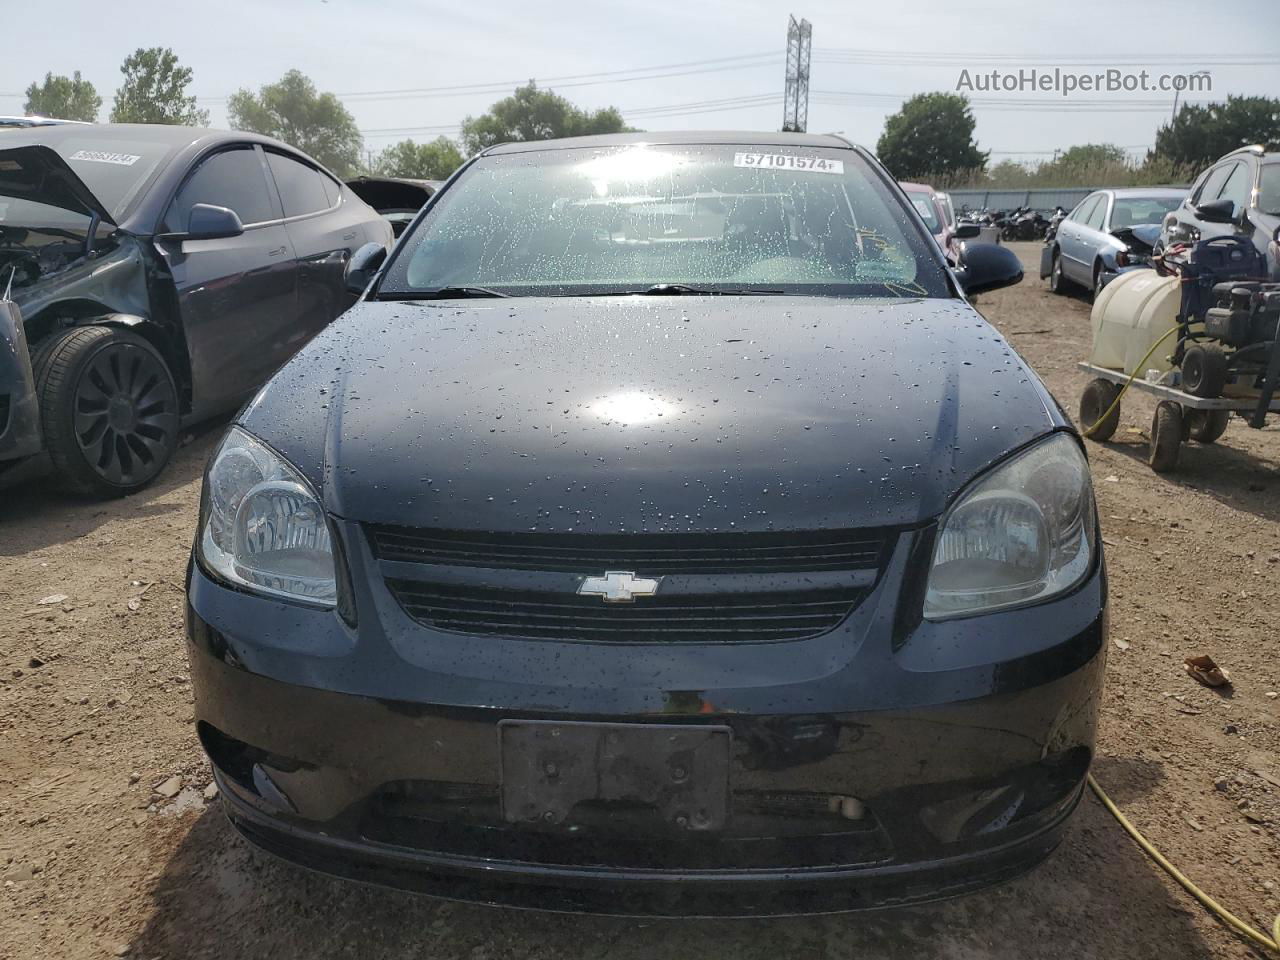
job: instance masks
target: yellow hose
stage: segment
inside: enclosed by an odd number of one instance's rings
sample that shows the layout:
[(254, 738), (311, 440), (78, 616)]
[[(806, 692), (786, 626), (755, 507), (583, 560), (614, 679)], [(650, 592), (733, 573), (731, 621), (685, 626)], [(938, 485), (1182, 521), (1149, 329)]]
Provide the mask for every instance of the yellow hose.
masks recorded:
[[(1092, 791), (1107, 810), (1114, 816), (1121, 826), (1150, 857), (1215, 916), (1246, 938), (1271, 951), (1280, 954), (1280, 914), (1275, 919), (1270, 937), (1238, 918), (1202, 890), (1165, 858), (1128, 819), (1099, 785), (1090, 773), (1086, 779)], [(1175, 325), (1158, 339), (1138, 363), (1110, 406), (1083, 435), (1088, 438), (1107, 419), (1158, 346), (1179, 328)]]
[(1168, 330), (1155, 342), (1144, 356), (1135, 366), (1134, 372), (1128, 378), (1112, 403), (1097, 419), (1093, 425), (1083, 432), (1083, 437), (1090, 437), (1101, 425), (1119, 404), (1122, 398), (1127, 391), (1157, 347), (1172, 334), (1180, 328), (1176, 325)]
[(1197, 886), (1164, 857), (1127, 818), (1103, 790), (1090, 773), (1086, 779), (1090, 787), (1099, 800), (1116, 819), (1122, 827), (1152, 859), (1213, 914), (1222, 921), (1253, 942), (1274, 952), (1280, 953), (1280, 914), (1275, 919), (1270, 937), (1240, 919), (1223, 907)]

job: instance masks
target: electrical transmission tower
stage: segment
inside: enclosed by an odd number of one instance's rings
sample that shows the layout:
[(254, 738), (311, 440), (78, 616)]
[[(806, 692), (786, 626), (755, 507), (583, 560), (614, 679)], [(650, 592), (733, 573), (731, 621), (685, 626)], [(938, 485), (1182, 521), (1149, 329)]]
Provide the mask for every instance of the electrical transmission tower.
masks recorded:
[(782, 128), (783, 132), (805, 132), (807, 127), (807, 116), (809, 92), (812, 25), (804, 18), (799, 21), (792, 14), (789, 19), (786, 54), (786, 72), (784, 96), (784, 116)]

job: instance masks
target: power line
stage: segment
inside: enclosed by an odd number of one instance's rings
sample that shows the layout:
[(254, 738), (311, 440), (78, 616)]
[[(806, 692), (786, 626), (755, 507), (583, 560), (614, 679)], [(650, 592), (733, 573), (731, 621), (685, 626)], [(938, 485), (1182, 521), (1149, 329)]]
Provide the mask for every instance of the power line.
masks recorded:
[(941, 65), (960, 66), (1014, 64), (1032, 66), (1129, 66), (1140, 65), (1181, 67), (1193, 63), (1198, 67), (1205, 65), (1234, 66), (1280, 65), (1280, 56), (1267, 52), (1218, 54), (1184, 53), (1092, 53), (1080, 54), (1046, 53), (1024, 54), (905, 51), (899, 52), (852, 48), (820, 48), (814, 51), (814, 57), (825, 62), (894, 65)]
[[(531, 81), (566, 88), (676, 77), (770, 66), (781, 62), (781, 56), (774, 53), (765, 53), (635, 68), (586, 74), (579, 74), (459, 85), (382, 90), (337, 92), (334, 96), (358, 101), (460, 96), (506, 92)], [(230, 97), (196, 97), (200, 103), (223, 103)]]
[[(692, 116), (701, 114), (775, 105), (782, 101), (782, 96), (774, 92), (736, 97), (619, 110), (625, 117), (639, 119), (655, 119), (667, 117)], [(461, 123), (407, 127), (362, 129), (362, 136), (385, 136), (419, 134), (433, 134), (454, 132), (461, 129)]]

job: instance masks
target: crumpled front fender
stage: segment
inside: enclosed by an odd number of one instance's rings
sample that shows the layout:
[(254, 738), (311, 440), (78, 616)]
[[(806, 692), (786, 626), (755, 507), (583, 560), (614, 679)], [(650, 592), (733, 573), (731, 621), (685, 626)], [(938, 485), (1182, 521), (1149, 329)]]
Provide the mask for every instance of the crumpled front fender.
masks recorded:
[(0, 461), (22, 458), (39, 452), (42, 442), (32, 366), (19, 307), (11, 300), (0, 300)]

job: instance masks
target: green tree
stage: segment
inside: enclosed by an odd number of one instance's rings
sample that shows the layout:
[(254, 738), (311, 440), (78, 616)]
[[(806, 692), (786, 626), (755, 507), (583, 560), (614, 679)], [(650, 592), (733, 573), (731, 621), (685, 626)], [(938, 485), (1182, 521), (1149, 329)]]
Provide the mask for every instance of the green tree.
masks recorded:
[(72, 77), (47, 73), (43, 83), (33, 83), (26, 89), (25, 113), (58, 118), (91, 122), (96, 121), (102, 101), (91, 82), (82, 79), (80, 72), (76, 70)]
[(1088, 144), (1072, 146), (1056, 157), (1052, 163), (1063, 169), (1086, 169), (1094, 167), (1127, 163), (1128, 157), (1123, 148), (1113, 144), (1105, 143), (1101, 144)]
[(1053, 160), (1040, 164), (1036, 171), (1036, 177), (1039, 182), (1062, 186), (1100, 183), (1118, 185), (1127, 179), (1132, 167), (1128, 156), (1122, 148), (1112, 143), (1074, 145), (1057, 155)]
[(497, 143), (512, 141), (531, 141), (567, 137), (632, 131), (616, 108), (608, 107), (592, 112), (584, 111), (550, 90), (539, 90), (534, 81), (517, 89), (513, 95), (498, 101), (479, 117), (467, 116), (462, 127), (462, 141), (467, 153), (475, 153)]
[(456, 144), (445, 136), (440, 136), (435, 140), (425, 144), (406, 139), (383, 150), (373, 165), (373, 172), (384, 176), (436, 180), (445, 179), (462, 164), (463, 158)]
[(907, 100), (898, 112), (887, 118), (884, 132), (876, 145), (879, 158), (896, 178), (907, 180), (938, 174), (949, 174), (985, 166), (988, 154), (978, 150), (973, 134), (975, 123), (967, 98), (959, 93), (920, 93)]
[(354, 118), (333, 93), (318, 93), (315, 84), (297, 69), (287, 72), (278, 82), (261, 87), (257, 96), (248, 90), (239, 90), (228, 100), (228, 114), (231, 127), (275, 137), (305, 152), (341, 176), (352, 175), (359, 167), (362, 138)]
[(1184, 104), (1173, 119), (1157, 130), (1155, 148), (1150, 156), (1162, 158), (1176, 164), (1190, 164), (1201, 168), (1240, 146), (1258, 143), (1268, 145), (1280, 144), (1280, 99), (1257, 96), (1229, 96), (1225, 103)]
[(138, 49), (123, 62), (121, 69), (124, 79), (116, 93), (110, 119), (117, 123), (148, 123), (205, 126), (209, 121), (209, 112), (196, 107), (196, 98), (186, 92), (192, 78), (192, 69), (180, 65), (176, 56), (170, 48), (153, 47)]
[(1032, 177), (1032, 172), (1022, 163), (1012, 160), (1003, 160), (991, 167), (978, 183), (983, 184), (988, 183), (994, 186), (1013, 188), (1026, 185)]

